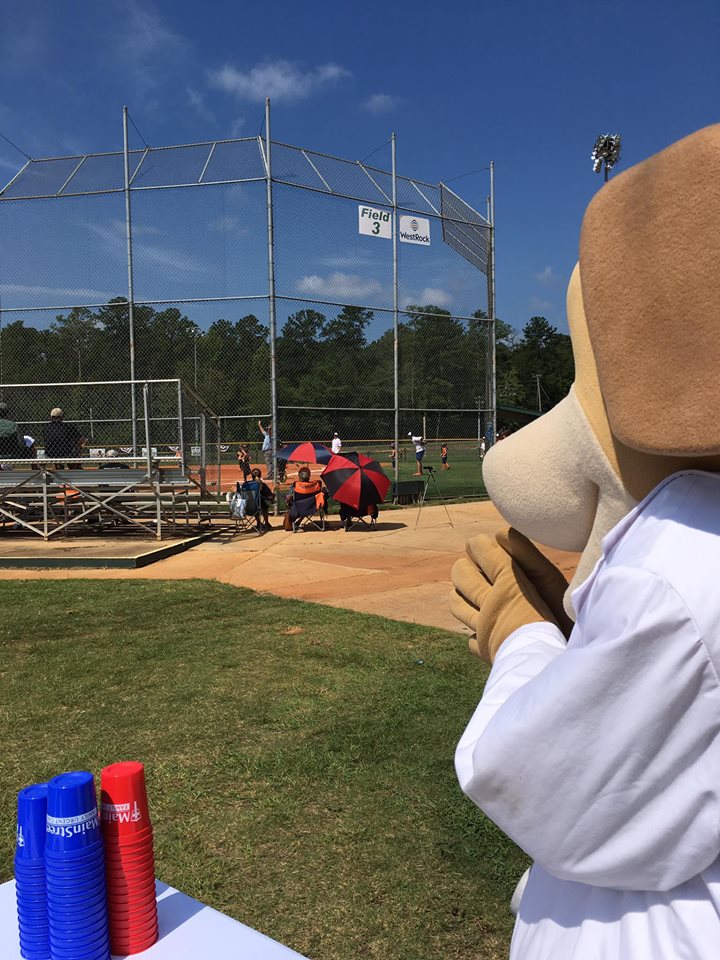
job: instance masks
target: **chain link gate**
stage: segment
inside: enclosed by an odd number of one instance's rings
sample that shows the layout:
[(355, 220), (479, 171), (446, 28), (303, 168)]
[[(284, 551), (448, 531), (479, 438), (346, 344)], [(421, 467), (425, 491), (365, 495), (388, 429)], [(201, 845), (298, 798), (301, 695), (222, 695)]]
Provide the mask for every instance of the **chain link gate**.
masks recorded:
[[(481, 436), (494, 436), (493, 229), (490, 222), (448, 188), (394, 174), (394, 139), (391, 171), (272, 141), (267, 107), (265, 137), (29, 161), (0, 193), (0, 395), (4, 384), (181, 378), (197, 399), (197, 410), (184, 412), (189, 467), (204, 465), (203, 488), (219, 497), (235, 484), (237, 446), (248, 446), (253, 464), (263, 462), (259, 424), (274, 423), (274, 438), (281, 443), (308, 439), (328, 443), (337, 431), (345, 448), (373, 454), (400, 479), (414, 472), (415, 456), (408, 433), (427, 438), (426, 462), (439, 464), (440, 444), (448, 444), (450, 469), (441, 481), (444, 495), (477, 495), (483, 491), (478, 455)], [(135, 424), (137, 398), (126, 390), (128, 407), (116, 415)], [(18, 420), (34, 419), (34, 412), (14, 411)]]

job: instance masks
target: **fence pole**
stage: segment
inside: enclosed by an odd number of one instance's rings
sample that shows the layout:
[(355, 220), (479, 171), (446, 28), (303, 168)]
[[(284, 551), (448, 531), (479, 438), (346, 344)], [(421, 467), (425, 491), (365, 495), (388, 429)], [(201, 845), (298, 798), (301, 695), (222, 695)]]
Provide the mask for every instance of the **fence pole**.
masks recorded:
[(183, 399), (182, 382), (178, 379), (177, 384), (178, 422), (178, 440), (181, 457), (181, 469), (184, 476), (186, 469), (185, 444), (184, 439), (183, 408)]
[(207, 484), (207, 472), (206, 467), (207, 463), (206, 456), (206, 419), (204, 410), (200, 410), (200, 467), (199, 471), (201, 492), (202, 496), (208, 497)]
[[(272, 424), (271, 443), (274, 485), (276, 489), (278, 484), (277, 449), (278, 425), (276, 350), (276, 308), (275, 285), (273, 204), (271, 154), (271, 130), (270, 99), (268, 96), (265, 104), (267, 210), (268, 268), (269, 321)], [(274, 515), (278, 515), (278, 498), (276, 494), (274, 508)]]
[(396, 135), (393, 131), (391, 139), (393, 225), (392, 235), (393, 275), (393, 364), (394, 386), (394, 445), (395, 455), (394, 478), (397, 484), (399, 477), (399, 442), (400, 420), (399, 381), (399, 356), (398, 279), (397, 198), (396, 149)]
[(125, 105), (123, 111), (124, 172), (127, 254), (128, 292), (129, 341), (130, 359), (131, 400), (132, 436), (132, 455), (135, 456), (137, 451), (137, 429), (135, 352), (134, 319), (134, 290), (132, 238), (131, 200), (130, 185), (129, 162), (128, 109)]
[(162, 540), (162, 508), (161, 497), (158, 483), (153, 480), (153, 464), (151, 439), (149, 401), (149, 382), (143, 383), (143, 399), (146, 454), (146, 464), (148, 479), (152, 486), (155, 495), (156, 503), (156, 540)]
[(218, 415), (217, 422), (217, 487), (216, 485), (217, 494), (216, 499), (220, 502), (222, 493), (221, 477), (222, 467), (221, 438), (222, 417)]
[(491, 367), (490, 400), (492, 423), (492, 442), (495, 443), (497, 434), (496, 370), (496, 328), (495, 295), (495, 200), (494, 177), (494, 161), (490, 161), (490, 248), (489, 280), (488, 291), (489, 295), (490, 337)]

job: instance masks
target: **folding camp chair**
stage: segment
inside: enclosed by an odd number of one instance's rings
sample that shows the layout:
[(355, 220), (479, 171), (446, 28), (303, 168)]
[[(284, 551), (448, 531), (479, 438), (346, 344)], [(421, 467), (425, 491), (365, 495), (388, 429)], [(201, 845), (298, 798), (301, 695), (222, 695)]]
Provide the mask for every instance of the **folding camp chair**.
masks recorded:
[(235, 532), (245, 531), (252, 532), (262, 535), (263, 531), (261, 515), (260, 494), (260, 484), (252, 481), (241, 485), (237, 483), (237, 491), (231, 498), (229, 503), (231, 516), (235, 519)]
[(312, 492), (301, 492), (297, 489), (299, 484), (294, 485), (292, 497), (288, 505), (290, 518), (292, 522), (293, 532), (297, 532), (304, 527), (312, 527), (317, 530), (324, 531), (325, 527), (325, 503), (324, 498), (319, 503), (319, 494), (323, 491), (320, 483), (312, 485), (318, 488)]
[(378, 505), (372, 504), (356, 509), (342, 504), (340, 514), (346, 532), (359, 525), (375, 530), (377, 525), (377, 519), (379, 515)]

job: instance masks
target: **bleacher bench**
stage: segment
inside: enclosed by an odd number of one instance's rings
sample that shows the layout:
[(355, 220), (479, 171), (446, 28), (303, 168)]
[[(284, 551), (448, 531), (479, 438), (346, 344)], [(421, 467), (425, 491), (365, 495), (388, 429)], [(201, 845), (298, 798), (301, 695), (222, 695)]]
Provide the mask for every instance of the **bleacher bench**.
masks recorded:
[(393, 481), (391, 485), (391, 492), (392, 502), (398, 504), (408, 504), (418, 502), (424, 494), (425, 484), (424, 480), (420, 479), (416, 480), (407, 480)]

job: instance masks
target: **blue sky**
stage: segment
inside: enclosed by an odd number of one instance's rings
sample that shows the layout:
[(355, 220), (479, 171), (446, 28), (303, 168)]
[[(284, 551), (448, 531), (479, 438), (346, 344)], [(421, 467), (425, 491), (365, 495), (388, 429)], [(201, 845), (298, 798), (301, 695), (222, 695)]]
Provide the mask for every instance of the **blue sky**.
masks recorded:
[[(285, 2), (268, 3), (113, 0), (102, 2), (33, 0), (23, 5), (0, 0), (0, 130), (35, 158), (121, 147), (121, 107), (126, 102), (145, 140), (154, 145), (257, 134), (261, 128), (264, 95), (272, 96), (274, 138), (352, 158), (364, 158), (396, 131), (400, 172), (434, 182), (443, 179), (483, 212), (487, 188), (487, 172), (452, 179), (495, 161), (497, 198), (497, 314), (518, 328), (537, 312), (565, 330), (564, 290), (576, 256), (578, 231), (584, 209), (602, 179), (591, 171), (590, 154), (597, 133), (621, 132), (624, 146), (620, 170), (717, 118), (720, 111), (720, 4), (690, 0), (683, 5), (661, 2), (466, 2)], [(8, 179), (20, 158), (4, 142), (0, 146), (0, 180)], [(330, 289), (335, 268), (315, 264), (306, 271)], [(390, 163), (387, 146), (371, 157), (381, 167)], [(442, 277), (432, 277), (429, 289), (441, 289)]]

